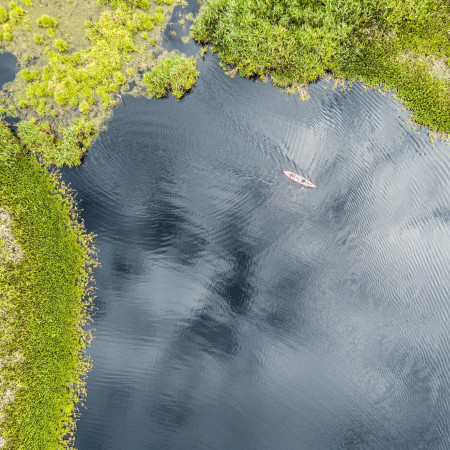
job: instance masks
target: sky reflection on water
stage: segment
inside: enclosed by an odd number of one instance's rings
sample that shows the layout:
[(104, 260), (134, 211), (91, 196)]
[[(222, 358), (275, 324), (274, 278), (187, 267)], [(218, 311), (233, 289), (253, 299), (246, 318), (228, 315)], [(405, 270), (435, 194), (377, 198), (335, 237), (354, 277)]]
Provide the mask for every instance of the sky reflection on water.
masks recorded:
[[(81, 167), (64, 171), (64, 177), (78, 193), (88, 229), (96, 233), (102, 267), (96, 274), (98, 291), (95, 338), (91, 351), (95, 365), (88, 379), (87, 409), (82, 413), (76, 444), (81, 449), (201, 448), (208, 449), (373, 448), (449, 448), (449, 331), (447, 326), (449, 289), (449, 152), (445, 144), (430, 145), (425, 134), (418, 135), (403, 123), (407, 116), (392, 99), (357, 87), (342, 95), (321, 82), (311, 87), (311, 100), (303, 102), (263, 83), (225, 77), (214, 56), (200, 63), (201, 78), (191, 94), (180, 102), (170, 99), (159, 101), (126, 98)], [(319, 187), (314, 190), (303, 189), (283, 176), (283, 168), (306, 175)]]

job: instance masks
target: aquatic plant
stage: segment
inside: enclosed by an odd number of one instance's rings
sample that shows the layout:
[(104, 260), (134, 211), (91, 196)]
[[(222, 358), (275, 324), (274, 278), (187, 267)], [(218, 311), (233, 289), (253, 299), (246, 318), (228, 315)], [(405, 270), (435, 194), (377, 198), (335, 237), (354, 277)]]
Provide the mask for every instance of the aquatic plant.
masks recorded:
[(35, 34), (34, 36), (34, 40), (37, 44), (42, 45), (46, 42), (45, 41), (44, 37), (40, 34)]
[(9, 17), (11, 21), (20, 22), (23, 17), (25, 13), (24, 9), (14, 2), (11, 2), (9, 5), (10, 8)]
[(89, 316), (91, 291), (89, 285), (95, 261), (95, 250), (92, 244), (92, 236), (86, 233), (71, 196), (56, 174), (48, 174), (40, 165), (34, 156), (27, 154), (5, 124), (0, 124), (0, 205), (11, 217), (11, 231), (24, 256), (13, 264), (6, 260), (0, 261), (0, 274), (1, 308), (8, 315), (0, 317), (2, 329), (8, 331), (1, 335), (0, 357), (2, 361), (16, 360), (16, 364), (3, 364), (0, 373), (0, 391), (6, 386), (14, 386), (14, 401), (4, 406), (0, 418), (0, 427), (8, 449), (56, 449), (73, 443), (76, 413), (75, 406), (85, 395), (84, 376), (90, 364), (84, 355), (84, 350), (91, 337), (86, 327)]
[(25, 19), (26, 11), (20, 6), (15, 2), (10, 2), (8, 6), (9, 6), (9, 11), (5, 6), (0, 6), (0, 23), (2, 26), (3, 32), (0, 31), (0, 42), (13, 42), (13, 30), (26, 21)]
[(92, 121), (84, 117), (75, 120), (69, 127), (61, 128), (57, 134), (48, 122), (38, 121), (35, 119), (19, 121), (17, 134), (22, 144), (31, 152), (41, 154), (43, 163), (61, 166), (74, 166), (79, 165), (86, 150), (90, 146), (97, 135), (98, 131)]
[(144, 82), (148, 89), (147, 96), (159, 98), (166, 96), (169, 91), (179, 100), (186, 92), (190, 90), (195, 83), (199, 73), (196, 69), (197, 63), (194, 57), (187, 58), (183, 55), (178, 54), (173, 57), (165, 59), (158, 63), (152, 71), (144, 74)]
[(61, 52), (65, 53), (69, 51), (69, 46), (67, 42), (65, 40), (61, 39), (58, 39), (54, 41), (54, 44), (55, 48)]
[[(120, 93), (127, 90), (128, 82), (134, 81), (141, 93), (146, 89), (140, 73), (156, 64), (152, 51), (157, 45), (157, 38), (170, 13), (172, 1), (164, 1), (160, 7), (154, 1), (102, 0), (97, 3), (107, 9), (99, 12), (99, 18), (92, 20), (87, 20), (81, 30), (87, 39), (88, 44), (77, 49), (71, 36), (69, 41), (60, 37), (65, 24), (60, 27), (56, 19), (46, 14), (36, 17), (36, 10), (32, 10), (36, 26), (45, 30), (47, 35), (55, 38), (50, 48), (51, 40), (44, 37), (41, 33), (31, 34), (33, 44), (42, 57), (36, 61), (29, 57), (22, 57), (20, 64), (23, 69), (20, 73), (20, 78), (15, 80), (10, 86), (10, 95), (4, 97), (5, 103), (4, 111), (11, 111), (11, 107), (20, 105), (20, 109), (14, 112), (26, 120), (41, 118), (50, 124), (57, 141), (56, 152), (61, 151), (65, 154), (58, 159), (53, 149), (46, 148), (43, 154), (45, 161), (58, 165), (60, 160), (65, 164), (80, 164), (74, 157), (77, 153), (81, 157), (86, 148), (76, 152), (72, 144), (66, 146), (62, 144), (63, 128), (68, 126), (81, 115), (89, 119), (89, 125), (86, 135), (91, 135), (91, 124), (96, 128), (93, 135), (97, 135), (112, 107), (119, 103)], [(29, 149), (34, 148), (29, 136), (24, 142)], [(35, 152), (43, 148), (39, 140), (34, 147)], [(164, 58), (166, 54), (161, 54), (160, 59)]]
[(41, 27), (46, 29), (55, 28), (58, 26), (58, 21), (55, 19), (47, 15), (44, 15), (37, 20), (37, 24)]
[(270, 76), (274, 84), (284, 89), (303, 92), (306, 85), (329, 73), (339, 78), (364, 81), (367, 85), (393, 89), (404, 104), (413, 110), (412, 116), (415, 121), (441, 132), (450, 132), (450, 84), (448, 78), (440, 77), (433, 68), (433, 61), (440, 60), (448, 72), (450, 49), (449, 33), (450, 29), (450, 4), (445, 0), (369, 0), (363, 3), (350, 0), (305, 1), (261, 0), (211, 0), (203, 6), (192, 32), (192, 36), (201, 43), (212, 43), (224, 66), (235, 66), (240, 75), (246, 77), (259, 77), (265, 80)]
[(0, 24), (3, 23), (4, 23), (9, 19), (9, 15), (7, 9), (5, 7), (1, 6), (0, 7)]

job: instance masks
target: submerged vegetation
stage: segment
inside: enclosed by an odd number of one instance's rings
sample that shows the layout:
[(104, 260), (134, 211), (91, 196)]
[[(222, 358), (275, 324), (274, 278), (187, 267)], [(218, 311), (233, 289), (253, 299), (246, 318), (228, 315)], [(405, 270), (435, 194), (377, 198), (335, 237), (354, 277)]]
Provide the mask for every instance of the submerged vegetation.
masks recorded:
[[(176, 54), (170, 55), (157, 46), (164, 27), (175, 5), (175, 0), (123, 0), (73, 1), (58, 0), (47, 10), (27, 2), (28, 9), (24, 10), (14, 35), (4, 47), (18, 57), (21, 70), (14, 81), (6, 85), (0, 100), (0, 114), (14, 116), (28, 122), (21, 126), (20, 138), (30, 151), (41, 152), (44, 162), (59, 165), (77, 165), (109, 116), (112, 107), (119, 103), (123, 92), (127, 92), (130, 82), (135, 84), (134, 94), (146, 94), (151, 78), (154, 83), (158, 75), (152, 76), (148, 71), (157, 66), (160, 75), (162, 66), (169, 68), (171, 79), (187, 77), (187, 66), (180, 63), (182, 57)], [(178, 99), (193, 84), (189, 78), (177, 91), (177, 84), (166, 78), (167, 87), (156, 82), (156, 88), (175, 91)], [(11, 19), (11, 12), (5, 9), (7, 17), (6, 27)], [(75, 5), (77, 21), (71, 20)], [(196, 66), (195, 60), (190, 60), (188, 67)], [(157, 96), (156, 92), (149, 91), (148, 96)], [(68, 128), (68, 132), (61, 131)]]
[(0, 266), (0, 318), (3, 331), (0, 337), (0, 393), (11, 401), (1, 404), (0, 424), (1, 434), (8, 448), (33, 449), (59, 449), (72, 440), (75, 423), (74, 405), (83, 397), (84, 385), (82, 377), (90, 364), (82, 355), (90, 334), (85, 329), (90, 301), (88, 286), (94, 264), (92, 237), (86, 234), (77, 214), (72, 198), (55, 174), (49, 175), (32, 155), (27, 154), (5, 124), (0, 123), (0, 197), (3, 216), (8, 218), (8, 222), (3, 228)]
[(304, 94), (307, 84), (330, 73), (337, 78), (362, 81), (371, 86), (381, 85), (384, 89), (392, 89), (406, 106), (412, 110), (412, 119), (419, 124), (429, 126), (432, 131), (450, 134), (450, 3), (446, 0), (371, 0), (364, 2), (349, 0), (210, 0), (203, 8), (192, 31), (193, 38), (202, 43), (213, 43), (214, 47), (225, 66), (235, 66), (240, 75), (247, 77), (257, 76), (266, 79), (270, 76), (275, 85)]

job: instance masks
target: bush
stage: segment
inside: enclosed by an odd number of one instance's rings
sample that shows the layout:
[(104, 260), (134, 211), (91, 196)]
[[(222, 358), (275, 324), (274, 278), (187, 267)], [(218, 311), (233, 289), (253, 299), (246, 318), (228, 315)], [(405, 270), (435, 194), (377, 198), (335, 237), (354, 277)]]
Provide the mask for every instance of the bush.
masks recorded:
[(38, 27), (39, 26), (46, 29), (53, 29), (57, 27), (59, 25), (58, 24), (57, 20), (47, 15), (45, 15), (41, 17), (37, 20)]
[(147, 96), (159, 98), (166, 96), (169, 91), (178, 99), (182, 98), (186, 92), (190, 90), (195, 83), (199, 73), (196, 69), (197, 63), (194, 57), (188, 58), (182, 55), (178, 55), (162, 60), (152, 71), (144, 74), (143, 80), (148, 89)]
[(9, 15), (7, 9), (5, 7), (1, 6), (0, 7), (0, 23), (4, 23), (5, 22), (9, 19)]

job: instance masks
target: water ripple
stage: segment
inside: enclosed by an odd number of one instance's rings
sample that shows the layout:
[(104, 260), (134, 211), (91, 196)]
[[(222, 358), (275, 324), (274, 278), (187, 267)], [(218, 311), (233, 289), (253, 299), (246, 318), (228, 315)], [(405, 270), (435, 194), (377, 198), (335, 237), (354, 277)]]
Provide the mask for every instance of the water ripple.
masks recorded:
[[(99, 234), (101, 270), (97, 271), (96, 337), (91, 352), (95, 366), (89, 378), (87, 407), (79, 426), (77, 445), (82, 449), (201, 448), (306, 448), (448, 448), (449, 444), (450, 335), (447, 324), (450, 316), (449, 211), (448, 201), (450, 165), (447, 147), (441, 143), (429, 144), (425, 133), (418, 134), (403, 124), (408, 114), (388, 95), (356, 86), (342, 94), (320, 83), (311, 86), (311, 101), (303, 102), (261, 82), (225, 77), (213, 55), (200, 62), (201, 77), (195, 90), (180, 102), (126, 98), (81, 167), (64, 172), (65, 179), (78, 191), (87, 227)], [(302, 173), (318, 185), (317, 189), (305, 189), (283, 176), (283, 168)]]

